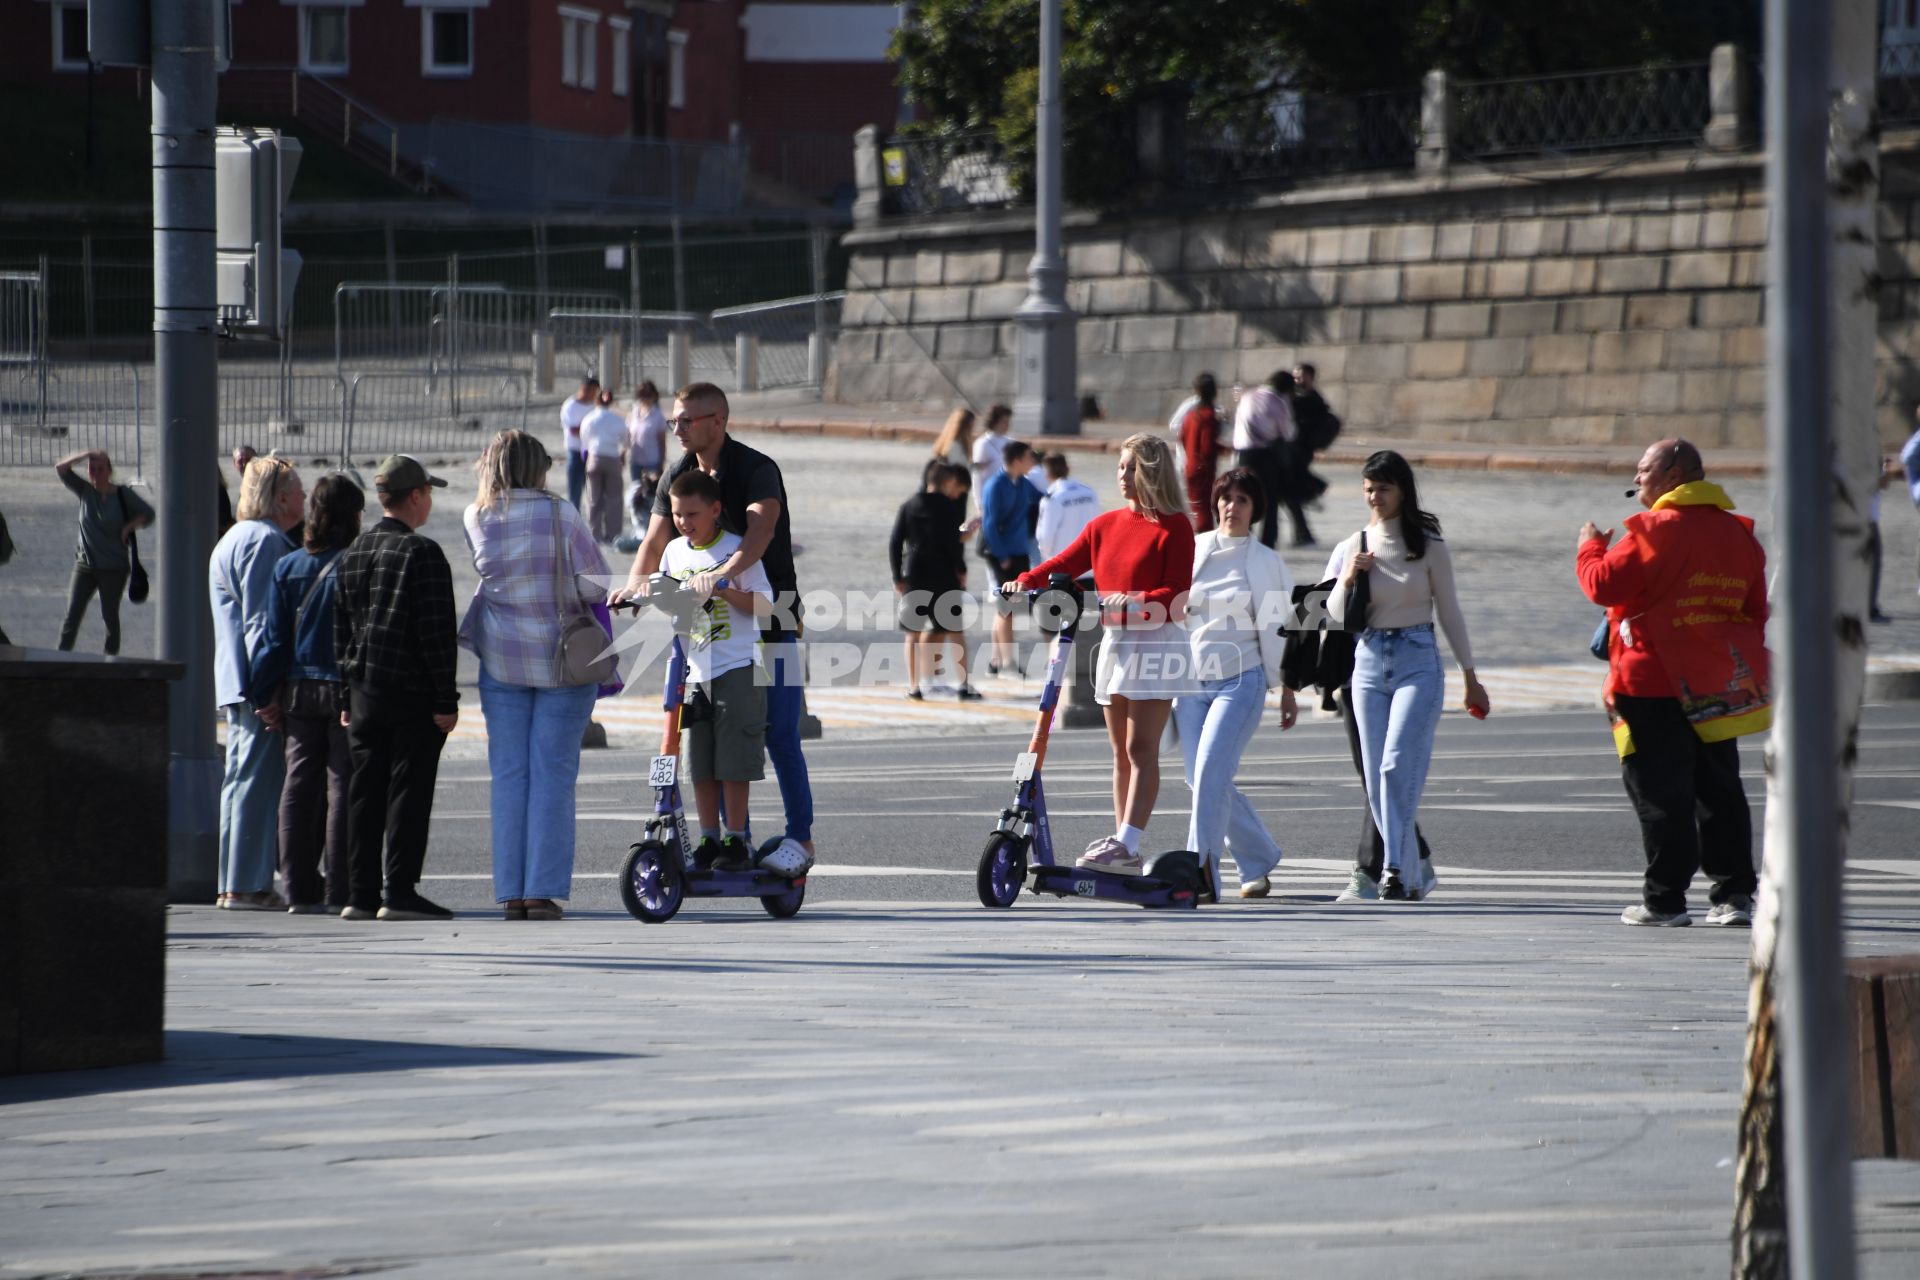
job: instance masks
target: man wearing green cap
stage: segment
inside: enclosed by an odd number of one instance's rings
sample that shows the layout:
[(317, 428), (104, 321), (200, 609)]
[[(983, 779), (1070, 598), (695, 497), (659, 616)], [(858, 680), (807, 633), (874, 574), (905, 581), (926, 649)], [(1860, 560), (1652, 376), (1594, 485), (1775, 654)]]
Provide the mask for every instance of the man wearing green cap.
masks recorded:
[(384, 517), (356, 539), (340, 557), (335, 606), (335, 643), (350, 702), (345, 711), (353, 769), (348, 798), (349, 892), (343, 919), (444, 920), (454, 913), (420, 896), (417, 887), (423, 866), (440, 752), (457, 719), (456, 627), (451, 568), (436, 542), (415, 532), (431, 515), (434, 489), (447, 486), (410, 455), (392, 455), (379, 465), (375, 488)]

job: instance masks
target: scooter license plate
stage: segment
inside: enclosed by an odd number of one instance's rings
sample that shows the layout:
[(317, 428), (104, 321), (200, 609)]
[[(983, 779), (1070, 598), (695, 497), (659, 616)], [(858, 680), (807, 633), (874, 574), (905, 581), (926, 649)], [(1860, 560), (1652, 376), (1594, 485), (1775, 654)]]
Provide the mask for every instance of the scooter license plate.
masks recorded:
[(651, 758), (648, 779), (648, 785), (652, 787), (665, 787), (674, 785), (677, 779), (678, 756), (662, 755)]
[(1012, 781), (1021, 782), (1032, 780), (1038, 764), (1038, 754), (1031, 752), (1022, 752), (1016, 758), (1012, 776)]

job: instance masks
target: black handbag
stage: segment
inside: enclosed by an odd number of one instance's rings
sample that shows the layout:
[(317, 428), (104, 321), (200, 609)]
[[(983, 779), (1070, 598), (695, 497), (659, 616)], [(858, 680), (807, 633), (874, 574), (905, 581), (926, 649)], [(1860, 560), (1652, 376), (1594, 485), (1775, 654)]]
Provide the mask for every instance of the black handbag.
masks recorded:
[[(128, 532), (126, 540), (130, 563), (130, 572), (126, 594), (129, 602), (136, 605), (145, 603), (149, 597), (150, 591), (149, 577), (139, 558), (136, 533)], [(122, 507), (123, 517), (130, 517), (124, 498), (124, 487), (117, 487), (116, 493)]]
[[(1343, 614), (1345, 620), (1341, 629), (1350, 634), (1358, 634), (1366, 629), (1371, 600), (1370, 572), (1356, 575), (1353, 585), (1347, 589)], [(1358, 553), (1365, 554), (1368, 549), (1367, 536), (1364, 528), (1359, 534)]]

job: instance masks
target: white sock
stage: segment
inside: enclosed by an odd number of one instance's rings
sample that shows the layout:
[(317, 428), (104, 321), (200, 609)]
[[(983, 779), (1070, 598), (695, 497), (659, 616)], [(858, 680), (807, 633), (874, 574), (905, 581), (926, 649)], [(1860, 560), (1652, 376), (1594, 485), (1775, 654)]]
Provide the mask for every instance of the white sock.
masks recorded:
[(1123, 844), (1130, 855), (1137, 854), (1144, 834), (1144, 828), (1130, 825), (1122, 824), (1114, 837)]

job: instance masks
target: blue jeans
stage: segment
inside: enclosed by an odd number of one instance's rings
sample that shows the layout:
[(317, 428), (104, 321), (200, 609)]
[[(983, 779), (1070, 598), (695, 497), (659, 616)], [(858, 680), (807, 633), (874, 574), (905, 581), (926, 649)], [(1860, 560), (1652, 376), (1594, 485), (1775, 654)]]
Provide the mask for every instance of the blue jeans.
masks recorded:
[(235, 703), (223, 708), (228, 729), (219, 821), (218, 885), (219, 893), (252, 893), (272, 890), (278, 850), (278, 809), (285, 776), (285, 738), (267, 729), (249, 703)]
[(575, 853), (575, 793), (582, 741), (598, 691), (594, 685), (541, 688), (505, 684), (488, 675), (483, 666), (478, 685), (488, 736), (492, 857), (496, 901), (569, 898)]
[(1283, 854), (1247, 797), (1233, 784), (1238, 765), (1261, 720), (1267, 686), (1264, 672), (1257, 668), (1228, 679), (1202, 682), (1198, 692), (1177, 697), (1172, 709), (1185, 761), (1185, 774), (1193, 799), (1187, 846), (1217, 865), (1222, 852), (1232, 852), (1243, 884), (1266, 877), (1280, 861)]
[(800, 725), (804, 691), (804, 668), (798, 641), (791, 639), (763, 642), (761, 652), (768, 672), (766, 749), (777, 776), (785, 817), (785, 837), (800, 843), (812, 840), (813, 802), (807, 767), (801, 746)]
[(1352, 684), (1355, 715), (1361, 743), (1363, 773), (1370, 811), (1384, 842), (1386, 868), (1398, 872), (1405, 884), (1417, 884), (1419, 848), (1416, 830), (1417, 811), (1431, 760), (1434, 736), (1444, 699), (1444, 678), (1431, 623), (1390, 631), (1365, 630), (1359, 638)]
[(569, 500), (576, 510), (583, 510), (582, 502), (587, 478), (588, 466), (585, 454), (569, 448), (567, 452), (567, 479)]

